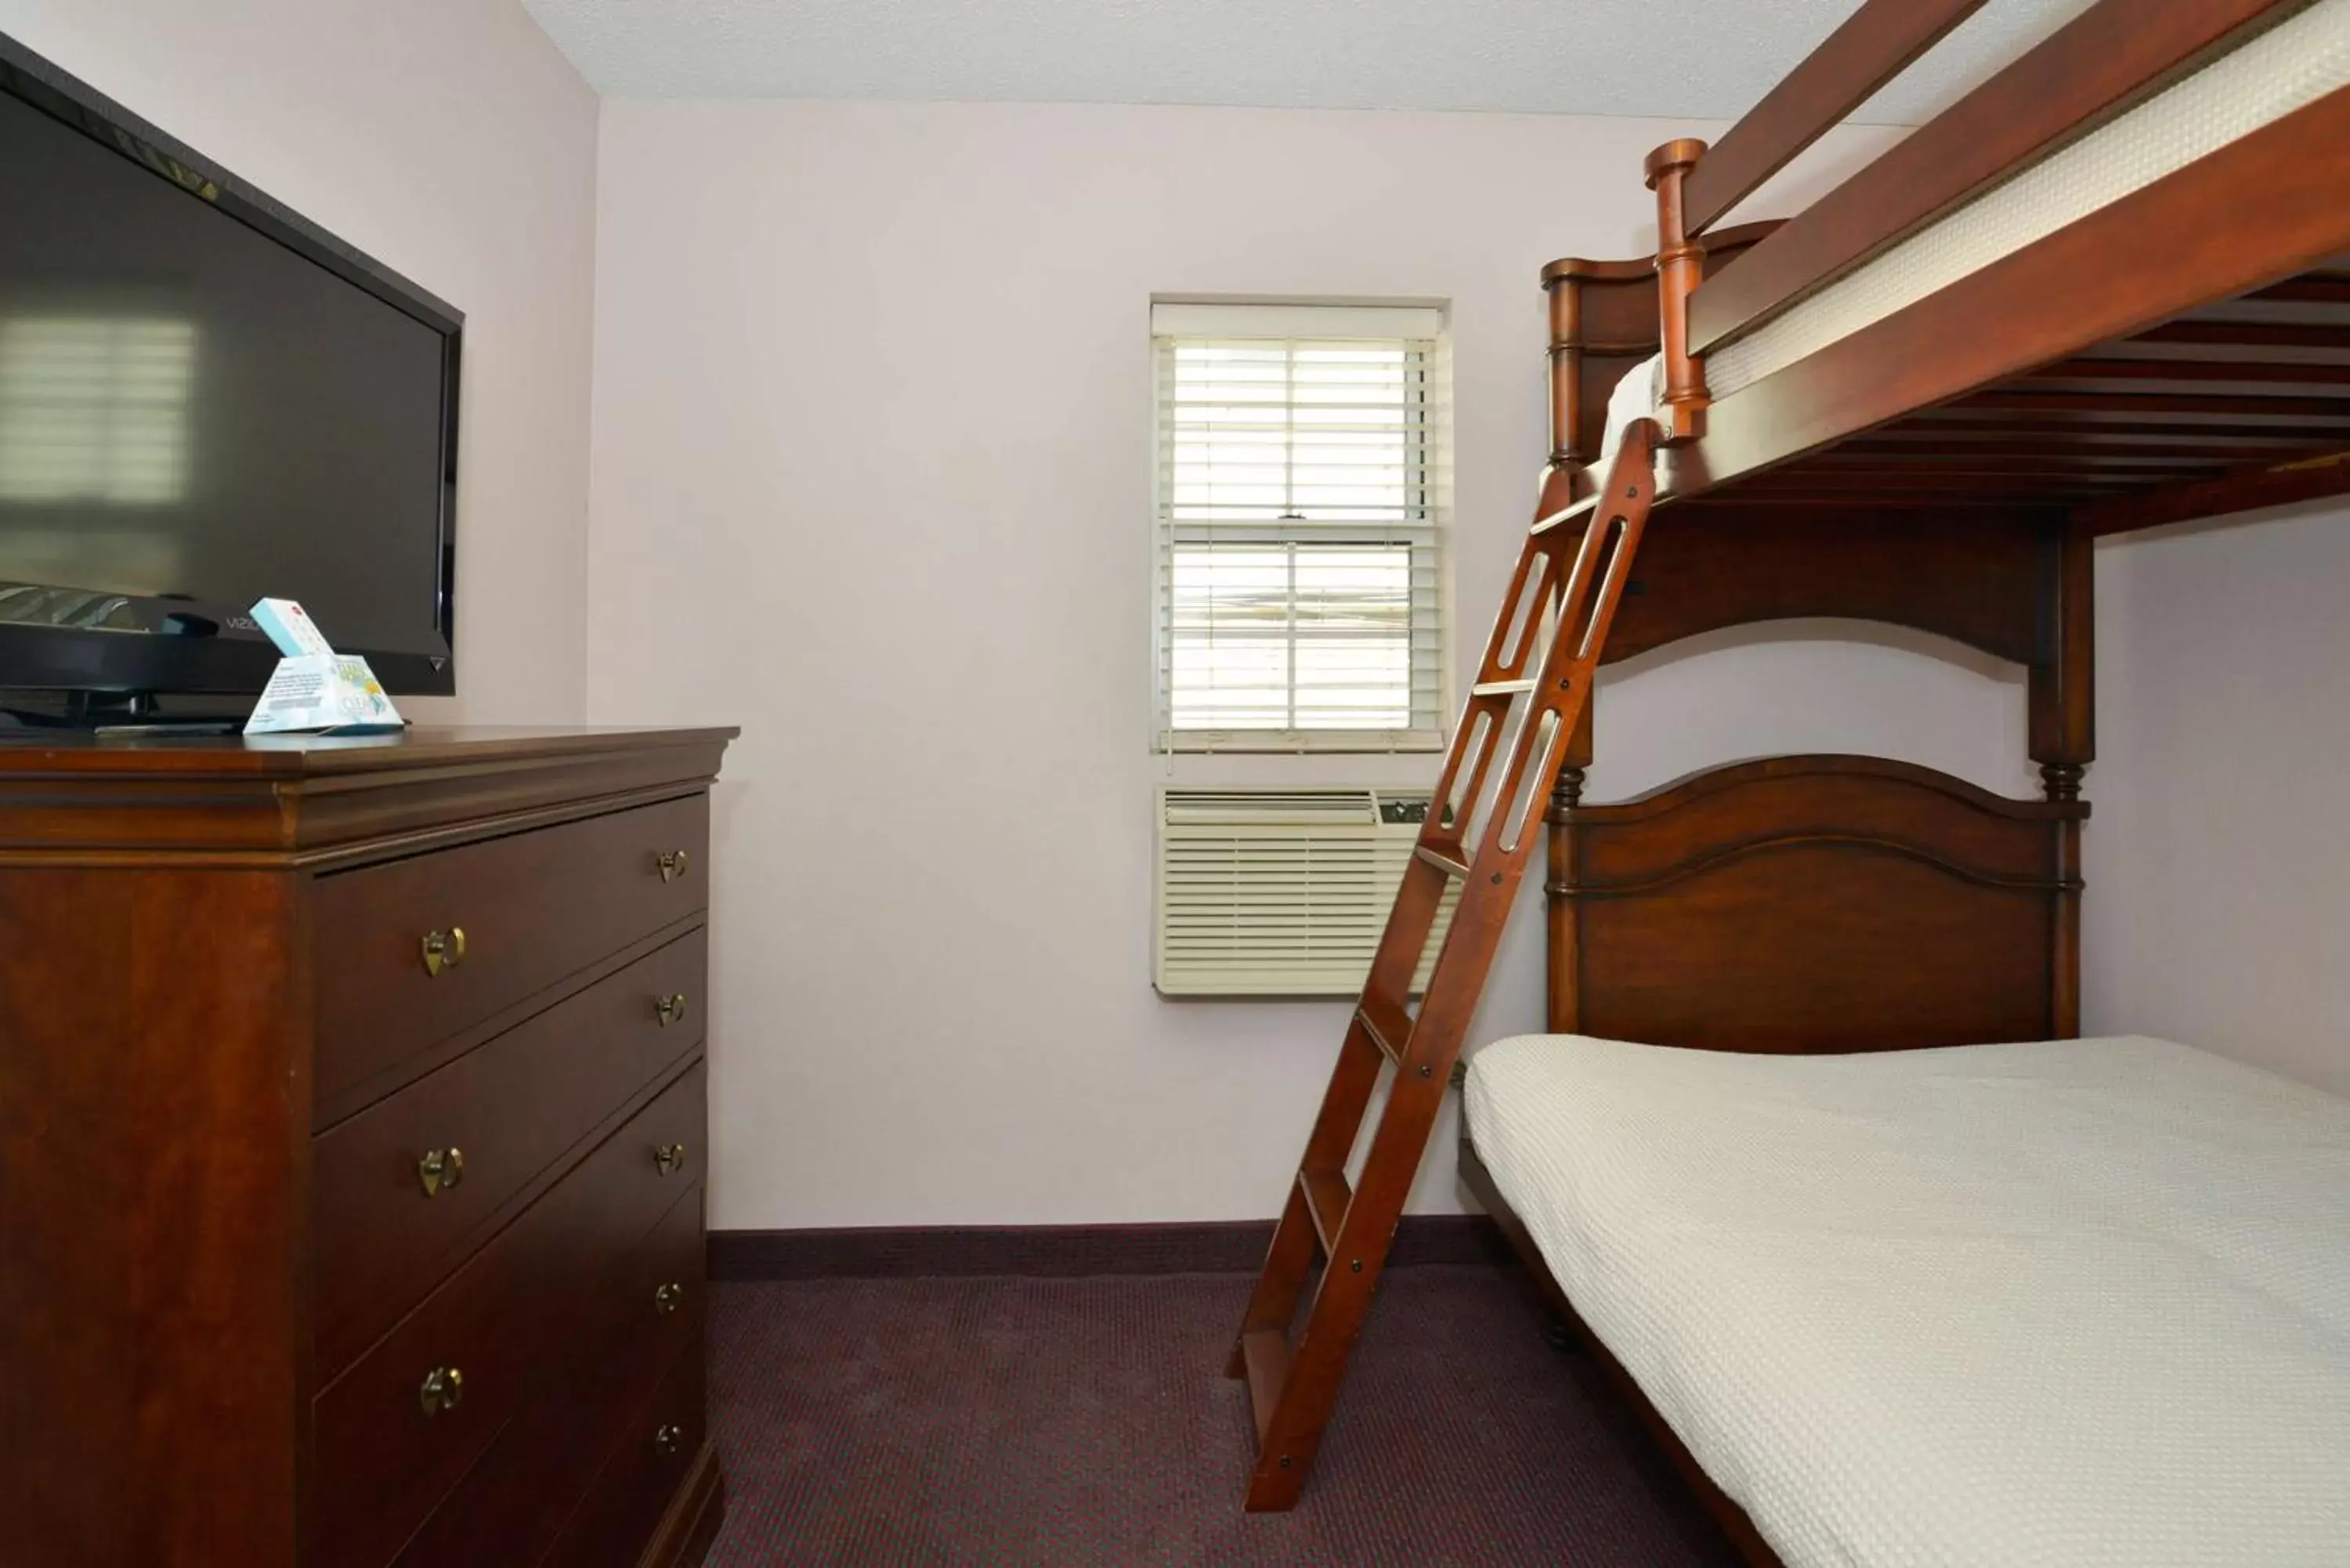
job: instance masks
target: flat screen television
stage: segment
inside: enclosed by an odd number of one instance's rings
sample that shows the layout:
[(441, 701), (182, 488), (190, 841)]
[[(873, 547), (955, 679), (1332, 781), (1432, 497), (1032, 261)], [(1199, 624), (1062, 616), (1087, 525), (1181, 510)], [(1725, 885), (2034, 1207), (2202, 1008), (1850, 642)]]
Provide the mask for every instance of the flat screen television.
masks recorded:
[(0, 709), (123, 713), (191, 706), (220, 709), (264, 686), (277, 655), (245, 613), (262, 597), (296, 599), (339, 650), (362, 654), (393, 693), (452, 692), (454, 462), (462, 315), (0, 35)]

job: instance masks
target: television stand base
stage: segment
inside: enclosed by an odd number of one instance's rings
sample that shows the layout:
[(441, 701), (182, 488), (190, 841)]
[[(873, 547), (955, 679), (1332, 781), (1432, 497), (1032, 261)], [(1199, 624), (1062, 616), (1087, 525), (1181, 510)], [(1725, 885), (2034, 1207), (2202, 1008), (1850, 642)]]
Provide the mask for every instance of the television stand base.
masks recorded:
[(0, 701), (0, 734), (21, 738), (28, 732), (68, 731), (108, 739), (233, 735), (240, 732), (245, 721), (242, 713), (164, 711), (155, 697), (147, 693), (95, 693), (36, 694), (20, 692)]
[(235, 735), (243, 732), (243, 721), (229, 719), (206, 720), (189, 719), (185, 720), (157, 720), (100, 724), (89, 727), (88, 732), (102, 739), (148, 739), (179, 736), (214, 737)]

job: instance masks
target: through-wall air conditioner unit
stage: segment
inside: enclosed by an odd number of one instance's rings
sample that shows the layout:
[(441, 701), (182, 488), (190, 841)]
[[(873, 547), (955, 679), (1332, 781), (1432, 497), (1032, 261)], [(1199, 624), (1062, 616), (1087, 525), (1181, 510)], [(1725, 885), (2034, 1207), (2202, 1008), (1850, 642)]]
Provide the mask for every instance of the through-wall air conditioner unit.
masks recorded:
[[(1161, 786), (1158, 793), (1154, 984), (1170, 996), (1353, 996), (1358, 994), (1430, 804), (1430, 792), (1357, 787), (1274, 788), (1197, 788)], [(1461, 884), (1451, 881), (1412, 985), (1422, 990), (1447, 930)]]

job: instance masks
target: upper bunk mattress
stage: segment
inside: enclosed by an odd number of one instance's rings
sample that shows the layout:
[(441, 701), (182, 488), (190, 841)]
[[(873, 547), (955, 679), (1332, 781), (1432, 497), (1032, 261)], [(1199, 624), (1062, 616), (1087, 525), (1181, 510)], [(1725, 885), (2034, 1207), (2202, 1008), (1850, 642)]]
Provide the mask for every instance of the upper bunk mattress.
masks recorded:
[(1563, 1036), (1524, 1036), (1491, 1044), (1473, 1058), (1465, 1093), (1475, 1147), (1580, 1313), (1711, 1476), (1794, 1568), (1819, 1566), (2350, 1564), (2350, 1102), (2170, 1042), (2134, 1037), (1814, 1057), (1748, 1056)]

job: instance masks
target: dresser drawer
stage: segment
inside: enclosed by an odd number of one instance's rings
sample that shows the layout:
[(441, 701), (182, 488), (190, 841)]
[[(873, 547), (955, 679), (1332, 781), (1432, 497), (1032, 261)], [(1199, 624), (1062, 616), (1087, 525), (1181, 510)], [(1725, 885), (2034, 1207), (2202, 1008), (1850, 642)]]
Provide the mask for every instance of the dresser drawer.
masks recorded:
[(320, 1568), (381, 1568), (473, 1465), (505, 1424), (529, 1407), (531, 1390), (591, 1336), (579, 1309), (625, 1287), (645, 1255), (645, 1242), (691, 1185), (684, 1171), (662, 1172), (654, 1150), (681, 1143), (699, 1149), (704, 1136), (704, 1069), (697, 1063), (422, 1303), (314, 1401), (314, 1556)]
[(575, 1348), (532, 1385), (526, 1407), (502, 1429), (492, 1447), (400, 1552), (398, 1568), (451, 1568), (451, 1564), (536, 1564), (585, 1496), (621, 1417), (646, 1406), (680, 1355), (702, 1354), (702, 1191), (691, 1187), (642, 1246), (624, 1282), (608, 1292), (585, 1314), (586, 1334)]
[(328, 1378), (431, 1289), (535, 1179), (674, 1066), (702, 1039), (707, 940), (697, 929), (496, 1037), (320, 1135), (313, 1145), (313, 1209), (317, 1229), (316, 1348), (317, 1374)]
[(635, 1568), (656, 1526), (687, 1479), (707, 1438), (704, 1355), (699, 1343), (681, 1354), (651, 1398), (624, 1412), (613, 1429), (612, 1443), (581, 1504), (540, 1568)]
[(313, 886), (311, 916), (317, 930), (315, 1099), (323, 1106), (338, 1104), (353, 1092), (394, 1085), (399, 1070), (435, 1046), (629, 945), (706, 908), (707, 800), (698, 795), (323, 877)]
[(567, 1363), (563, 1396), (578, 1406), (641, 1399), (658, 1374), (685, 1345), (701, 1342), (707, 1300), (703, 1190), (697, 1183), (682, 1196), (639, 1250), (624, 1281), (601, 1297), (585, 1327), (595, 1354)]

